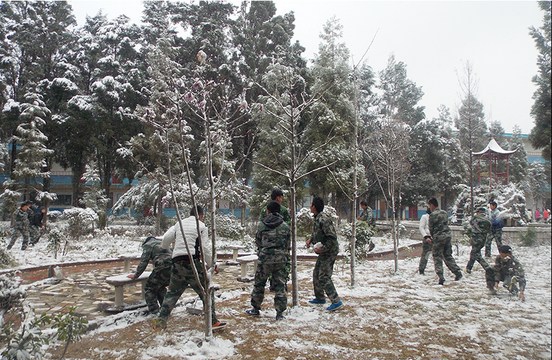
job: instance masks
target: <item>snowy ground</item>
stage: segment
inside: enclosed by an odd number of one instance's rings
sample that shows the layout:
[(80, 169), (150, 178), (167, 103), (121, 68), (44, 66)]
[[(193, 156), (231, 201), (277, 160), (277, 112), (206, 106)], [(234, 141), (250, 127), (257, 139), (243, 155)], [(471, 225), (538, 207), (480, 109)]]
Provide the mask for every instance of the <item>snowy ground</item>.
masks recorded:
[[(453, 275), (448, 272), (446, 286), (439, 286), (432, 270), (433, 263), (430, 259), (425, 276), (417, 275), (418, 258), (399, 260), (399, 272), (394, 273), (393, 261), (364, 261), (357, 264), (356, 285), (351, 288), (349, 267), (338, 264), (334, 276), (334, 282), (346, 306), (335, 313), (329, 313), (319, 306), (309, 306), (306, 301), (312, 297), (311, 275), (313, 263), (301, 263), (299, 267), (299, 306), (288, 309), (284, 322), (275, 322), (271, 294), (267, 292), (261, 318), (251, 318), (244, 314), (249, 305), (250, 284), (237, 283), (231, 276), (214, 280), (222, 286), (217, 301), (217, 315), (229, 324), (227, 329), (215, 335), (209, 343), (203, 340), (201, 318), (188, 315), (183, 307), (177, 307), (171, 316), (167, 330), (162, 333), (153, 333), (147, 317), (134, 313), (109, 316), (99, 321), (99, 328), (89, 333), (66, 356), (70, 359), (343, 359), (551, 359), (551, 247), (549, 243), (532, 247), (522, 247), (512, 243), (514, 254), (524, 265), (527, 279), (526, 302), (521, 302), (502, 289), (497, 297), (488, 295), (485, 287), (483, 271), (478, 265), (459, 282), (452, 281)], [(61, 260), (73, 261), (116, 257), (120, 254), (140, 253), (140, 243), (124, 236), (112, 237), (106, 236), (83, 241), (78, 250), (72, 250)], [(44, 250), (44, 244), (22, 253), (18, 250), (12, 252), (23, 267), (54, 263), (53, 256)], [(463, 269), (469, 257), (469, 247), (461, 246), (456, 260)], [(392, 247), (387, 238), (376, 238), (377, 250), (382, 251)], [(194, 293), (187, 291), (181, 302), (192, 299)], [(47, 357), (53, 359), (53, 349)], [(402, 244), (414, 242), (406, 240)]]

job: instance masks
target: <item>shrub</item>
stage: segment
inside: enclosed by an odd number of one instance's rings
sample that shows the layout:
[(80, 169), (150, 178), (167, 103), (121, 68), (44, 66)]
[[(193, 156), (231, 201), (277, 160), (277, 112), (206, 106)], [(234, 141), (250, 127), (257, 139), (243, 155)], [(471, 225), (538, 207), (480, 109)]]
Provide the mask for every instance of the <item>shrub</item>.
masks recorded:
[[(372, 236), (374, 236), (375, 232), (375, 228), (367, 223), (363, 221), (357, 222), (356, 233), (355, 252), (356, 258), (360, 258), (364, 257), (368, 254)], [(341, 228), (341, 233), (346, 239), (350, 239), (352, 235), (352, 223), (348, 223)], [(350, 241), (345, 248), (345, 252), (350, 256), (351, 251), (350, 246)]]
[(537, 235), (536, 230), (532, 227), (528, 227), (526, 231), (522, 233), (520, 231), (519, 238), (520, 236), (521, 245), (529, 247), (530, 246), (534, 246), (537, 242)]

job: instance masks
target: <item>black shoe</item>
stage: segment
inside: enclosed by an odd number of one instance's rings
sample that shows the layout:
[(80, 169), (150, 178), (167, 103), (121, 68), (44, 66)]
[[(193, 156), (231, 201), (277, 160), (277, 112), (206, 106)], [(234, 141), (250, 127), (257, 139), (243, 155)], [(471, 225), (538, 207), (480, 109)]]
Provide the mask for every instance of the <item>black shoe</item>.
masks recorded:
[(277, 313), (276, 318), (275, 318), (277, 321), (285, 319), (285, 318), (282, 313)]
[(465, 269), (466, 273), (471, 274), (472, 270), (468, 268)]
[(439, 284), (440, 285), (444, 285), (445, 281), (444, 277), (443, 279), (439, 279), (438, 285)]
[(22, 246), (21, 249), (23, 251), (27, 249), (27, 246)]
[(253, 316), (258, 316), (260, 315), (260, 311), (258, 309), (252, 308), (253, 309), (245, 310), (246, 314)]
[(419, 274), (422, 275), (424, 275), (424, 270), (419, 270)]
[(463, 276), (461, 272), (460, 272), (458, 273), (457, 273), (454, 280), (456, 281), (460, 281), (458, 280), (462, 279)]

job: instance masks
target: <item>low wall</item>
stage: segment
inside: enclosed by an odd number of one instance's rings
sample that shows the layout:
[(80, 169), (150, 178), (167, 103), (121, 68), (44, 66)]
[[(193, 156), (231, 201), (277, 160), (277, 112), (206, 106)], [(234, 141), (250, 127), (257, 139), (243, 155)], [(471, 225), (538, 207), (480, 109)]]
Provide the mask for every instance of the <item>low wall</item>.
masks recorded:
[[(507, 242), (516, 243), (520, 241), (520, 235), (524, 234), (530, 227), (535, 230), (537, 238), (537, 242), (541, 244), (551, 244), (551, 226), (548, 224), (532, 224), (522, 227), (503, 227), (503, 239)], [(422, 237), (419, 231), (418, 222), (409, 221), (401, 222), (407, 230), (407, 237), (408, 237), (414, 240), (422, 240)], [(451, 225), (452, 237), (453, 242), (459, 241), (461, 242), (464, 236), (464, 230), (462, 226)], [(379, 223), (377, 227), (381, 227)], [(381, 228), (385, 228), (384, 224)]]

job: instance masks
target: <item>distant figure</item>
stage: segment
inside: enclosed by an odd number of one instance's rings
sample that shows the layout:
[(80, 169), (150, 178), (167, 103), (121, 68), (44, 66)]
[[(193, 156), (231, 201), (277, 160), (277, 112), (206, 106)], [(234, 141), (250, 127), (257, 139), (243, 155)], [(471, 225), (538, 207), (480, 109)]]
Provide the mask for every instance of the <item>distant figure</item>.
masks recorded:
[(536, 208), (535, 215), (535, 221), (538, 222), (540, 221), (541, 215), (539, 208)]
[(502, 281), (505, 288), (513, 295), (517, 295), (521, 301), (525, 301), (525, 297), (524, 293), (526, 285), (525, 273), (522, 265), (512, 254), (512, 248), (508, 245), (502, 245), (499, 249), (499, 254), (496, 258), (494, 267), (495, 277), (494, 282), (486, 282), (491, 294), (496, 294), (496, 289), (500, 281)]
[(432, 238), (433, 246), (433, 258), (435, 269), (435, 271), (439, 278), (439, 285), (444, 285), (445, 280), (443, 266), (443, 261), (450, 271), (455, 274), (455, 282), (461, 279), (463, 275), (452, 254), (452, 249), (451, 240), (452, 236), (451, 231), (448, 225), (448, 216), (446, 212), (439, 209), (437, 198), (432, 198), (428, 200), (428, 206), (431, 212), (429, 219), (429, 224), (430, 234)]
[(26, 250), (29, 242), (29, 231), (30, 223), (29, 218), (28, 211), (30, 207), (33, 203), (30, 201), (26, 201), (21, 203), (19, 208), (15, 210), (13, 214), (14, 222), (14, 227), (12, 235), (10, 242), (7, 247), (8, 251), (12, 248), (20, 234), (23, 239), (21, 250)]
[(310, 304), (326, 304), (325, 296), (326, 294), (332, 303), (326, 310), (330, 311), (334, 311), (342, 307), (343, 303), (339, 297), (332, 280), (333, 268), (335, 262), (339, 251), (339, 245), (337, 240), (337, 236), (333, 220), (330, 215), (324, 212), (324, 202), (322, 198), (318, 197), (314, 197), (311, 204), (310, 209), (314, 216), (313, 233), (311, 238), (306, 241), (306, 247), (308, 248), (312, 245), (318, 256), (313, 272), (313, 283), (315, 298), (309, 301)]
[(476, 261), (480, 264), (487, 273), (491, 271), (491, 267), (490, 266), (481, 255), (481, 250), (485, 245), (487, 240), (490, 236), (492, 227), (491, 222), (486, 215), (486, 207), (480, 207), (470, 221), (471, 235), (471, 248), (470, 257), (466, 267), (466, 272), (470, 274)]
[(368, 205), (366, 201), (362, 200), (360, 203), (360, 206), (361, 210), (359, 215), (356, 220), (363, 221), (364, 221), (371, 225), (373, 225), (373, 215), (372, 210)]
[(162, 303), (167, 290), (166, 289), (170, 282), (172, 259), (172, 249), (163, 249), (161, 246), (161, 240), (149, 235), (144, 241), (142, 245), (143, 250), (140, 261), (134, 273), (127, 275), (128, 278), (133, 279), (139, 278), (145, 270), (150, 262), (155, 266), (144, 286), (144, 294), (149, 313), (157, 313)]
[[(276, 201), (280, 206), (280, 212), (279, 212), (285, 222), (289, 225), (291, 224), (291, 218), (289, 212), (289, 211), (286, 207), (282, 205), (284, 198), (284, 194), (282, 190), (278, 188), (274, 188), (271, 193), (271, 200), (268, 202), (272, 201)], [(263, 209), (261, 211), (259, 217), (259, 221), (262, 221), (266, 216), (267, 215), (266, 210), (268, 203), (267, 203)]]
[[(361, 221), (371, 226), (375, 225), (374, 218), (373, 220), (372, 210), (368, 205), (366, 201), (362, 200), (360, 203), (360, 206), (361, 210), (359, 215), (357, 218), (357, 220)], [(370, 239), (368, 252), (372, 251), (375, 247), (375, 245), (371, 239)]]
[(44, 230), (46, 219), (46, 210), (45, 206), (35, 207), (35, 208), (30, 216), (30, 229), (29, 233), (30, 237), (30, 243), (33, 247), (38, 242)]
[(290, 261), (290, 230), (280, 214), (280, 204), (275, 201), (271, 201), (267, 206), (267, 214), (263, 220), (259, 223), (256, 235), (256, 243), (258, 258), (258, 262), (254, 280), (254, 285), (251, 296), (251, 301), (252, 309), (246, 311), (247, 314), (256, 316), (260, 315), (260, 311), (264, 296), (266, 283), (269, 277), (271, 278), (271, 284), (274, 289), (274, 305), (276, 312), (276, 320), (280, 320), (284, 319), (283, 313), (287, 307), (287, 298), (285, 289), (285, 285), (288, 276), (287, 265)]
[(423, 238), (422, 252), (419, 263), (419, 274), (424, 276), (425, 269), (427, 265), (428, 260), (432, 250), (432, 240), (429, 227), (429, 217), (431, 213), (430, 209), (428, 208), (425, 215), (424, 213), (420, 219), (419, 230)]
[(543, 219), (545, 223), (548, 223), (549, 218), (550, 214), (550, 210), (545, 208), (543, 212)]
[(500, 212), (497, 208), (497, 203), (493, 200), (489, 202), (490, 212), (491, 232), (487, 238), (485, 244), (485, 257), (490, 257), (493, 238), (495, 240), (497, 248), (502, 245), (502, 234), (503, 230), (504, 222), (500, 215)]

